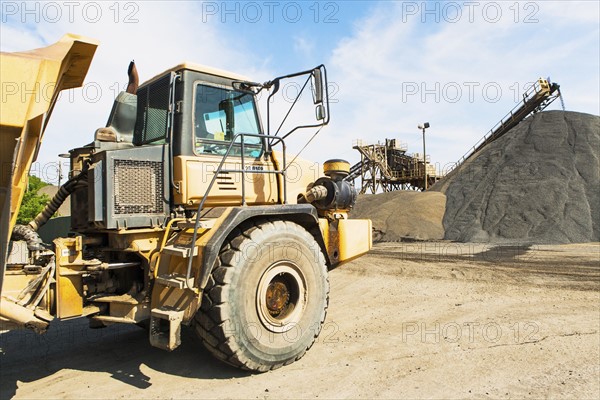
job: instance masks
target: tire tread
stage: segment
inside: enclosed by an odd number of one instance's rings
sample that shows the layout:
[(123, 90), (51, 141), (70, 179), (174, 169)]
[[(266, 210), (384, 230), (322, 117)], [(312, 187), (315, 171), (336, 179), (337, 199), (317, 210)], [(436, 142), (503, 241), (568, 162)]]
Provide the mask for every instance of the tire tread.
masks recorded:
[[(244, 224), (231, 233), (222, 248), (210, 276), (207, 286), (202, 295), (201, 306), (194, 318), (195, 331), (203, 344), (210, 353), (217, 358), (235, 367), (255, 372), (266, 372), (294, 362), (302, 358), (315, 342), (325, 320), (329, 303), (329, 282), (328, 275), (325, 276), (327, 292), (323, 315), (312, 341), (296, 357), (274, 365), (262, 365), (246, 357), (228, 327), (231, 325), (230, 316), (226, 308), (228, 287), (233, 280), (234, 275), (240, 272), (235, 265), (235, 259), (239, 257), (245, 241), (251, 240), (257, 242), (266, 230), (280, 230), (291, 231), (304, 237), (307, 241), (314, 241), (314, 237), (302, 227), (290, 221), (274, 220), (260, 220)], [(319, 249), (319, 262), (325, 265), (325, 258)]]

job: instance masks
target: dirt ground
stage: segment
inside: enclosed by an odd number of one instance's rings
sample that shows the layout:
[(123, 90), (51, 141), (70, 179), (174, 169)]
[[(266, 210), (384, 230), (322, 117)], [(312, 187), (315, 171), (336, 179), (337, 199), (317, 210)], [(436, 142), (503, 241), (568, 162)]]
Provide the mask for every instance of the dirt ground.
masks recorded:
[(487, 245), (463, 244), (443, 242), (379, 243), (370, 254), (331, 272), (331, 303), (325, 327), (315, 346), (299, 362), (269, 373), (253, 375), (236, 370), (214, 360), (200, 345), (190, 329), (184, 332), (182, 346), (171, 354), (149, 346), (146, 330), (129, 326), (114, 326), (98, 330), (89, 330), (84, 319), (53, 324), (52, 331), (42, 337), (22, 330), (0, 334), (0, 394), (2, 398), (297, 398), (563, 398), (600, 398), (600, 244), (491, 247)]

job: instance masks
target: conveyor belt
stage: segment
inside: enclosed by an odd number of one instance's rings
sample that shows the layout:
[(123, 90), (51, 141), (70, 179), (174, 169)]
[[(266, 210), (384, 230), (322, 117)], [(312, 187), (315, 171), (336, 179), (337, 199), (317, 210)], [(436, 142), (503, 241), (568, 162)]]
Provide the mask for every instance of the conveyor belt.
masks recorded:
[(482, 138), (455, 164), (454, 169), (477, 152), (506, 133), (531, 114), (541, 111), (545, 108), (560, 96), (560, 86), (556, 83), (550, 83), (549, 79), (545, 79), (539, 78), (523, 95), (523, 99)]

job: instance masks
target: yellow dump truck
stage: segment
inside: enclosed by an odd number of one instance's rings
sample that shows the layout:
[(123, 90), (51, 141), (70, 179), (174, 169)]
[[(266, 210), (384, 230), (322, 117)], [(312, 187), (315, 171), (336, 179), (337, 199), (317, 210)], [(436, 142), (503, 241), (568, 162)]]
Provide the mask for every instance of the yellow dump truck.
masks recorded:
[[(295, 158), (295, 178), (289, 179), (290, 158), (286, 153), (286, 138), (300, 129), (319, 129), (330, 121), (326, 70), (324, 65), (259, 84), (241, 75), (189, 63), (178, 65), (139, 85), (135, 65), (130, 64), (128, 89), (117, 96), (105, 127), (96, 130), (91, 144), (70, 150), (70, 177), (42, 212), (26, 226), (15, 223), (27, 184), (29, 169), (36, 156), (51, 113), (61, 90), (82, 86), (98, 43), (88, 38), (68, 34), (50, 47), (0, 55), (2, 98), (0, 118), (0, 150), (2, 165), (0, 194), (1, 282), (0, 329), (29, 328), (43, 334), (53, 319), (88, 317), (92, 329), (118, 323), (135, 324), (148, 328), (151, 345), (171, 351), (180, 344), (182, 324), (195, 330), (206, 348), (218, 358), (234, 366), (253, 371), (266, 371), (296, 361), (311, 347), (325, 319), (329, 298), (328, 270), (368, 252), (371, 246), (371, 221), (347, 218), (356, 198), (356, 190), (344, 180), (350, 165), (344, 160), (325, 161), (323, 176), (314, 178), (313, 164)], [(287, 132), (270, 132), (271, 101), (267, 101), (267, 119), (264, 130), (257, 107), (257, 97), (262, 91), (271, 99), (287, 79), (306, 79), (303, 89), (311, 92), (316, 118)], [(44, 244), (36, 232), (68, 197), (71, 204), (71, 234)]]

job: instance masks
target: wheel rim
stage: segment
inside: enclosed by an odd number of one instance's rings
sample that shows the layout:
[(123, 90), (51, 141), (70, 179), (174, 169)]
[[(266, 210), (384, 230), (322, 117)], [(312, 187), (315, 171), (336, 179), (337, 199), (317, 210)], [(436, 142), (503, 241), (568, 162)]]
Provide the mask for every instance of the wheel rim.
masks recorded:
[(293, 328), (300, 321), (306, 305), (307, 299), (306, 282), (302, 272), (295, 263), (285, 260), (272, 264), (263, 274), (260, 279), (257, 291), (256, 300), (257, 309), (259, 318), (264, 327), (273, 332), (278, 333), (283, 333)]

